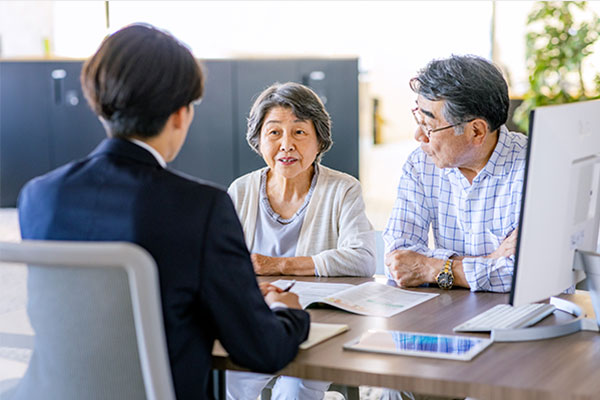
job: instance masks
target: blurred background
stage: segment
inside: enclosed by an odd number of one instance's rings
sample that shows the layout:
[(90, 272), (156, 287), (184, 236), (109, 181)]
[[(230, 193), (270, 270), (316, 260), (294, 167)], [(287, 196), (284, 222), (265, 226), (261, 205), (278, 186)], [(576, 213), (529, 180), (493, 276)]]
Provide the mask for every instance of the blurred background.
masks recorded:
[[(526, 132), (528, 112), (532, 107), (599, 97), (600, 83), (600, 50), (598, 42), (600, 2), (462, 1), (27, 1), (0, 1), (0, 241), (20, 241), (15, 205), (19, 190), (26, 181), (71, 160), (87, 155), (106, 135), (83, 98), (78, 78), (83, 60), (93, 54), (105, 36), (132, 22), (146, 22), (167, 30), (185, 43), (204, 64), (207, 73), (206, 96), (198, 107), (184, 148), (172, 166), (185, 172), (227, 186), (235, 177), (265, 164), (250, 151), (244, 139), (245, 119), (253, 100), (260, 91), (275, 81), (294, 80), (311, 86), (323, 100), (333, 119), (333, 149), (324, 157), (324, 164), (356, 176), (361, 181), (369, 218), (377, 230), (383, 230), (392, 208), (402, 167), (409, 153), (418, 146), (412, 137), (416, 127), (410, 111), (416, 100), (407, 83), (430, 60), (457, 54), (475, 54), (493, 61), (502, 69), (509, 83), (511, 100), (510, 129)], [(26, 277), (23, 268), (0, 268), (0, 325), (5, 335), (0, 337), (0, 382), (22, 377), (31, 356), (32, 329), (25, 315)]]
[[(297, 80), (312, 86), (324, 100), (333, 117), (334, 153), (323, 162), (356, 175), (362, 183), (369, 216), (376, 229), (383, 229), (392, 208), (403, 163), (408, 155), (417, 145), (413, 138), (415, 126), (410, 110), (416, 98), (408, 86), (408, 80), (431, 59), (457, 54), (475, 54), (494, 61), (505, 73), (514, 105), (525, 104), (517, 114), (521, 127), (511, 121), (510, 128), (525, 131), (527, 110), (536, 105), (598, 97), (600, 54), (597, 41), (599, 2), (469, 1), (39, 1), (0, 1), (0, 167), (0, 190), (4, 190), (3, 207), (11, 207), (19, 184), (8, 182), (35, 162), (19, 154), (20, 167), (13, 165), (15, 143), (24, 143), (25, 135), (36, 140), (26, 147), (44, 144), (44, 121), (29, 133), (19, 128), (29, 116), (42, 115), (30, 105), (36, 102), (26, 92), (35, 79), (30, 76), (14, 78), (31, 64), (85, 59), (93, 53), (105, 36), (132, 22), (146, 22), (167, 30), (187, 44), (196, 56), (208, 62), (208, 84), (226, 78), (227, 84), (213, 84), (200, 107), (210, 111), (196, 117), (195, 125), (219, 117), (202, 135), (235, 137), (224, 144), (210, 141), (188, 143), (179, 168), (186, 169), (186, 157), (197, 157), (200, 146), (216, 149), (227, 159), (226, 173), (212, 176), (209, 172), (211, 163), (189, 167), (192, 174), (227, 185), (234, 176), (262, 164), (246, 152), (243, 137), (243, 125), (252, 97), (274, 80)], [(50, 89), (56, 103), (63, 102), (69, 106), (88, 107), (76, 90), (70, 92), (59, 85), (63, 70), (77, 78), (68, 68), (51, 64), (52, 87), (42, 79), (43, 90)], [(88, 118), (60, 125), (65, 135), (85, 135)], [(94, 144), (81, 144), (78, 156), (86, 155), (102, 137), (100, 123), (94, 123)], [(338, 60), (346, 63), (341, 72), (333, 66)], [(220, 99), (225, 91), (232, 93), (229, 100)], [(57, 154), (49, 156), (52, 161), (64, 161)], [(294, 73), (274, 73), (292, 68)], [(23, 171), (21, 180), (29, 178), (28, 173)], [(247, 88), (240, 85), (245, 82), (254, 83)]]

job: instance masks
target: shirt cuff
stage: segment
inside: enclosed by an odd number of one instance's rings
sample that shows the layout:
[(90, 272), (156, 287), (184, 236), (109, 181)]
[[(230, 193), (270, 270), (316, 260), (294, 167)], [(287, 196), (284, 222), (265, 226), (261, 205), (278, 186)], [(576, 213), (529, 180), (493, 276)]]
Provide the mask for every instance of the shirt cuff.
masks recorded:
[(465, 279), (469, 285), (471, 291), (476, 291), (481, 289), (481, 288), (478, 282), (477, 259), (472, 257), (465, 257), (462, 261), (463, 272), (465, 276)]
[(324, 264), (324, 260), (318, 255), (313, 255), (311, 257), (315, 266), (315, 276), (317, 277), (324, 276), (328, 276), (325, 265)]
[(275, 302), (270, 305), (270, 309), (272, 310), (276, 308), (288, 308), (287, 305), (281, 302)]

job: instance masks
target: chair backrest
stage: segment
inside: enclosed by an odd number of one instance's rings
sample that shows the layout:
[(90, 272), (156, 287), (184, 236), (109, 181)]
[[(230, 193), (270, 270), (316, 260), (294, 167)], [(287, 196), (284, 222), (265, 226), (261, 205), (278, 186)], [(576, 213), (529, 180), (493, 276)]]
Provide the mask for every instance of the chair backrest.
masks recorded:
[(24, 241), (20, 243), (0, 243), (0, 262), (28, 264), (28, 313), (35, 332), (34, 350), (26, 373), (16, 389), (13, 398), (86, 399), (124, 398), (175, 399), (166, 345), (156, 265), (150, 254), (140, 247), (130, 243), (106, 242)]

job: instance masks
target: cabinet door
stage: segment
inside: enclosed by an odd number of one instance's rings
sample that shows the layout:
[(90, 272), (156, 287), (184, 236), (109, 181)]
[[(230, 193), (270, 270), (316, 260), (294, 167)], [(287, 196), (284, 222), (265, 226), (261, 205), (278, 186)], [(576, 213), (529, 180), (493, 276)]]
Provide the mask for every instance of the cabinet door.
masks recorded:
[(332, 119), (332, 138), (334, 143), (332, 147), (323, 157), (322, 163), (332, 168), (345, 172), (358, 178), (359, 168), (358, 162), (359, 158), (358, 85), (358, 59), (350, 59), (330, 60), (324, 59), (298, 60), (298, 72), (301, 77), (301, 82), (310, 87), (319, 95)]
[(98, 118), (89, 106), (83, 95), (80, 82), (80, 75), (83, 64), (80, 60), (71, 62), (49, 62), (47, 79), (51, 82), (50, 110), (51, 110), (52, 131), (50, 143), (51, 147), (51, 168), (55, 168), (77, 159), (85, 157), (106, 137), (106, 133)]
[(195, 117), (189, 129), (186, 141), (177, 157), (171, 165), (171, 167), (196, 177), (218, 183), (226, 187), (231, 183), (235, 176), (234, 171), (234, 147), (233, 143), (234, 125), (232, 111), (232, 61), (211, 60), (203, 62), (205, 75), (205, 93), (201, 104), (195, 106)]
[(50, 169), (50, 133), (51, 129), (50, 112), (51, 84), (46, 63), (38, 62), (0, 62), (0, 207), (15, 207), (20, 188), (30, 179), (46, 172)]
[(236, 139), (238, 153), (236, 170), (240, 176), (265, 165), (261, 157), (252, 151), (246, 142), (245, 137), (247, 116), (254, 101), (261, 91), (275, 82), (284, 82), (291, 81), (305, 84), (310, 87), (320, 96), (332, 118), (332, 133), (334, 144), (332, 148), (323, 158), (323, 164), (358, 177), (358, 70), (357, 59), (298, 59), (296, 60), (242, 60), (237, 62), (237, 113), (237, 121), (238, 135)]
[(237, 91), (234, 111), (237, 124), (237, 131), (235, 139), (237, 155), (234, 159), (236, 175), (240, 176), (249, 172), (265, 166), (263, 159), (250, 148), (246, 140), (247, 117), (256, 98), (262, 91), (275, 82), (283, 83), (289, 81), (301, 82), (297, 69), (297, 60), (241, 60), (236, 63), (235, 79)]

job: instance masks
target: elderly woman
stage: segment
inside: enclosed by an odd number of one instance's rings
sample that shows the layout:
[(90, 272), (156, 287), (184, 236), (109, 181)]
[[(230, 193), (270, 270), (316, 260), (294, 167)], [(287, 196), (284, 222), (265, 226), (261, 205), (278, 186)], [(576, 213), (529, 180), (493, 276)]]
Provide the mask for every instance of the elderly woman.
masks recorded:
[(360, 183), (354, 178), (344, 173), (327, 168), (319, 163), (323, 155), (332, 146), (330, 118), (318, 96), (309, 88), (300, 84), (290, 82), (269, 86), (255, 101), (248, 119), (247, 140), (253, 150), (263, 157), (267, 166), (237, 179), (228, 189), (243, 226), (247, 245), (251, 252), (255, 272), (260, 275), (372, 276), (375, 269), (375, 245), (372, 227), (366, 216)]
[[(231, 184), (229, 191), (243, 226), (247, 245), (251, 252), (255, 272), (260, 275), (371, 276), (375, 269), (375, 241), (372, 227), (366, 216), (360, 183), (353, 177), (319, 164), (323, 154), (332, 146), (330, 118), (318, 96), (309, 88), (300, 84), (288, 82), (283, 84), (275, 84), (263, 91), (254, 103), (248, 119), (247, 140), (252, 149), (262, 156), (267, 166), (241, 177)], [(329, 383), (281, 377), (273, 389), (272, 398), (321, 398)], [(256, 374), (228, 373), (228, 398), (256, 398), (262, 387), (270, 377)]]

